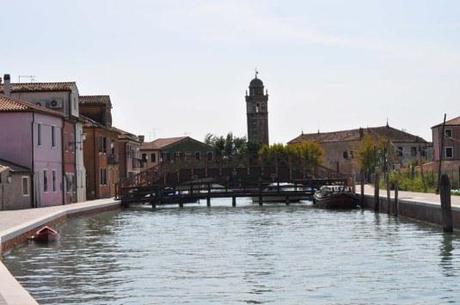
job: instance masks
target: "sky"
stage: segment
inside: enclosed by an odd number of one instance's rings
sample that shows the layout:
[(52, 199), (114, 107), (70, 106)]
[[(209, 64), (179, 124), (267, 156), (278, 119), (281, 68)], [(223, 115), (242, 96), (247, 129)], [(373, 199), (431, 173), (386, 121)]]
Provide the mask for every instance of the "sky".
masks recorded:
[(207, 133), (223, 135), (230, 131), (239, 136), (246, 136), (245, 93), (256, 68), (269, 94), (269, 123), (270, 143), (284, 143), (303, 133), (329, 131), (386, 125), (387, 119), (390, 125), (431, 140), (431, 126), (441, 122), (445, 112), (449, 119), (460, 115), (460, 1), (433, 0), (315, 0), (219, 1), (193, 0), (183, 1), (129, 0), (72, 0), (10, 1), (0, 0), (0, 74), (10, 73), (14, 82), (21, 75), (34, 75), (36, 81), (76, 81), (81, 95), (110, 94), (114, 126), (145, 136), (148, 141), (155, 138), (188, 135), (202, 141)]

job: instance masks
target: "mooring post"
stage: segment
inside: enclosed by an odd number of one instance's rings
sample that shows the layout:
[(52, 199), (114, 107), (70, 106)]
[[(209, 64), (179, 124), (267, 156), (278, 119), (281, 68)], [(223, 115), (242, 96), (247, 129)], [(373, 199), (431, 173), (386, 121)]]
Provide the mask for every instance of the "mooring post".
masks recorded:
[(234, 195), (232, 198), (232, 207), (236, 207), (236, 198)]
[(394, 215), (397, 216), (399, 215), (399, 203), (398, 199), (399, 191), (399, 184), (397, 181), (395, 184), (394, 205)]
[(289, 196), (286, 196), (286, 204), (287, 206), (290, 205), (290, 200)]
[(352, 175), (352, 193), (355, 194), (356, 192), (356, 180), (354, 172)]
[(364, 190), (364, 184), (365, 180), (364, 182), (365, 177), (364, 173), (361, 173), (361, 179), (360, 183), (361, 184), (360, 186), (361, 188), (360, 192), (361, 190), (360, 202), (361, 208), (364, 209), (364, 203), (365, 199)]
[(379, 212), (380, 206), (380, 195), (379, 197), (380, 191), (380, 175), (381, 174), (377, 173), (375, 175), (375, 180), (374, 199), (374, 210), (375, 212)]
[(259, 183), (259, 206), (262, 206), (263, 204), (262, 189), (262, 185), (263, 184)]
[(442, 223), (444, 232), (453, 232), (453, 224), (451, 204), (451, 187), (448, 175), (444, 174), (441, 176), (440, 189), (441, 208), (442, 212)]
[(391, 200), (390, 186), (388, 173), (387, 172), (385, 180), (386, 185), (387, 197), (387, 213), (390, 214)]

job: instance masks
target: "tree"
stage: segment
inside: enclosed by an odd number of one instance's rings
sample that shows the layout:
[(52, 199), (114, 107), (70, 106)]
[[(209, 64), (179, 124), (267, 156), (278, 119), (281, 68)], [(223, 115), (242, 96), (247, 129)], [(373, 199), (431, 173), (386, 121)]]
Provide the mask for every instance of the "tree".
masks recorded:
[(225, 136), (218, 136), (208, 133), (205, 137), (204, 142), (214, 148), (216, 156), (221, 159), (241, 159), (245, 157), (247, 153), (248, 149), (248, 145), (245, 137), (236, 137), (230, 132)]
[(378, 167), (382, 168), (386, 164), (386, 160), (388, 160), (389, 145), (382, 138), (365, 135), (358, 149), (359, 161), (360, 169), (367, 177), (369, 179), (371, 175), (375, 173)]

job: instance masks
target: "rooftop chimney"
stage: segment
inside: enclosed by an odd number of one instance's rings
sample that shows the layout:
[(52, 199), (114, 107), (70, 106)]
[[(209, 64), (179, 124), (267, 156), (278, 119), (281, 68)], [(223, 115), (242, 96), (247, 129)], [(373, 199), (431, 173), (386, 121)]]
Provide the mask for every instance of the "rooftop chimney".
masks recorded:
[(144, 135), (139, 135), (138, 137), (140, 142), (143, 143), (145, 139)]
[(4, 74), (4, 84), (3, 88), (4, 94), (5, 96), (9, 96), (11, 95), (11, 91), (10, 76), (9, 74)]

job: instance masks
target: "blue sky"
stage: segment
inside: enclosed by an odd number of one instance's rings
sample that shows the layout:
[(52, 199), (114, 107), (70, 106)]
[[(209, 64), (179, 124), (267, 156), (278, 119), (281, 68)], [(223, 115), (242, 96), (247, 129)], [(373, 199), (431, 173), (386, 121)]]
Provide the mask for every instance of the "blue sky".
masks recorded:
[(412, 0), (402, 1), (338, 1), (319, 0), (313, 1), (163, 1), (131, 0), (89, 1), (85, 0), (63, 1), (0, 1), (2, 16), (0, 23), (0, 73), (10, 73), (15, 81), (19, 75), (35, 75), (37, 81), (77, 81), (81, 94), (111, 94), (115, 126), (139, 134), (145, 134), (148, 139), (188, 134), (201, 140), (207, 132), (222, 134), (231, 131), (238, 135), (246, 135), (246, 123), (244, 93), (257, 67), (269, 93), (270, 142), (285, 142), (304, 132), (312, 132), (384, 125), (388, 117), (390, 125), (431, 139), (430, 126), (440, 122), (445, 111), (451, 117), (460, 116), (460, 2)]

